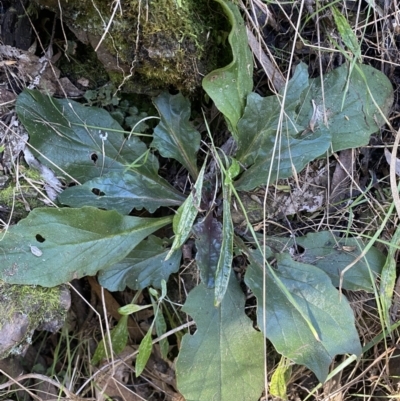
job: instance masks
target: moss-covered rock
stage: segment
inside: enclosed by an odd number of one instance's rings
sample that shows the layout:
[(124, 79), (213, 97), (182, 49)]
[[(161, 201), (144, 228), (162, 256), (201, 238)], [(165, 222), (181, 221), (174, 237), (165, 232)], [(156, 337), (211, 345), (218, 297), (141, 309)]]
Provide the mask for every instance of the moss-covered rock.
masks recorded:
[[(97, 52), (98, 57), (110, 75), (114, 83), (118, 85), (124, 82), (124, 89), (140, 93), (172, 86), (187, 93), (191, 92), (200, 85), (202, 76), (215, 68), (215, 58), (216, 46), (212, 42), (218, 21), (215, 10), (211, 10), (209, 0), (183, 0), (181, 8), (176, 0), (127, 0), (123, 1), (99, 0), (95, 2), (78, 0), (34, 0), (39, 4), (56, 12), (62, 7), (62, 20), (75, 34), (80, 41), (91, 44), (93, 48), (97, 48), (99, 41), (102, 40)], [(113, 10), (118, 4), (116, 11), (113, 15)]]
[(45, 288), (37, 286), (17, 285), (11, 285), (0, 281), (0, 359), (4, 359), (9, 355), (14, 355), (23, 354), (26, 348), (30, 344), (34, 330), (47, 330), (53, 332), (57, 331), (64, 323), (71, 301), (70, 294), (68, 288), (64, 286), (49, 288)]

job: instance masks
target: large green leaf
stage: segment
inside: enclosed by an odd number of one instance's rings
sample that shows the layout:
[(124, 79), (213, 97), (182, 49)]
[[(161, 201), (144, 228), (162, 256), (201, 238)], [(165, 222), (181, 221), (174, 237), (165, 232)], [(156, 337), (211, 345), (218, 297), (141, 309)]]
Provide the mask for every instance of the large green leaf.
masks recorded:
[(88, 275), (94, 275), (100, 270), (105, 269), (125, 258), (128, 253), (146, 237), (172, 221), (171, 217), (159, 218), (144, 218), (123, 216), (114, 211), (103, 211), (90, 207), (85, 207), (80, 209), (70, 209), (36, 208), (27, 217), (8, 230), (0, 244), (0, 279), (10, 284), (27, 284), (51, 287)]
[[(303, 237), (296, 238), (296, 243), (305, 249), (301, 254), (296, 256), (297, 261), (314, 265), (323, 270), (331, 279), (334, 286), (339, 288), (340, 275), (343, 270), (357, 259), (364, 250), (365, 245), (360, 239), (351, 237), (345, 238), (336, 237), (332, 232), (326, 231), (315, 233), (310, 233)], [(371, 277), (375, 280), (380, 273), (385, 262), (385, 257), (377, 248), (371, 247), (364, 257), (356, 263), (344, 274), (342, 288), (349, 290), (363, 290), (373, 292), (374, 284), (371, 280)]]
[(236, 157), (244, 165), (249, 167), (235, 184), (236, 188), (242, 190), (249, 190), (266, 183), (268, 175), (271, 174), (271, 181), (281, 178), (286, 178), (292, 175), (294, 169), (300, 172), (308, 163), (328, 150), (331, 142), (331, 133), (323, 127), (311, 136), (301, 137), (301, 132), (306, 130), (308, 121), (298, 121), (297, 113), (302, 104), (300, 94), (306, 90), (309, 82), (307, 68), (303, 63), (297, 67), (293, 77), (289, 84), (281, 128), (279, 130), (279, 123), (282, 104), (282, 97), (272, 96), (264, 98), (255, 93), (249, 94), (243, 118), (238, 122), (238, 143), (239, 149)]
[(189, 121), (190, 115), (190, 102), (184, 98), (182, 94), (172, 95), (164, 92), (152, 101), (158, 110), (160, 115), (161, 121), (154, 130), (154, 137), (152, 145), (157, 148), (162, 156), (166, 158), (172, 158), (180, 162), (189, 172), (195, 180), (197, 177), (198, 171), (196, 154), (200, 146), (201, 137), (199, 132), (193, 128)]
[(261, 333), (254, 330), (251, 321), (244, 312), (245, 298), (235, 277), (231, 276), (227, 291), (219, 307), (214, 307), (214, 289), (207, 289), (202, 283), (190, 292), (183, 309), (187, 313), (191, 315), (196, 322), (197, 330), (194, 335), (187, 334), (183, 337), (180, 351), (176, 365), (177, 382), (179, 390), (187, 401), (208, 401), (212, 400), (225, 401), (239, 400), (244, 401), (254, 401), (260, 397), (263, 387), (263, 362), (264, 358), (263, 345), (264, 341)]
[[(248, 96), (246, 109), (244, 114), (238, 125), (238, 149), (236, 157), (239, 161), (247, 166), (251, 165), (257, 160), (263, 157), (261, 153), (264, 149), (270, 148), (273, 143), (268, 143), (275, 140), (278, 128), (283, 99), (282, 96), (271, 96), (263, 98), (255, 93), (252, 93)], [(295, 135), (307, 127), (296, 124), (296, 111), (301, 107), (301, 100), (299, 96), (309, 85), (309, 81), (307, 68), (305, 64), (300, 64), (296, 69), (294, 75), (288, 84), (282, 123), (282, 130), (285, 134)], [(278, 146), (276, 152), (280, 155), (281, 153)]]
[(178, 206), (183, 203), (185, 197), (167, 184), (161, 187), (158, 182), (154, 181), (143, 175), (126, 172), (120, 172), (118, 173), (111, 173), (88, 181), (84, 184), (80, 186), (75, 186), (68, 188), (59, 195), (58, 200), (63, 204), (73, 207), (92, 206), (100, 208), (116, 210), (123, 214), (128, 214), (134, 209), (140, 209), (145, 208), (152, 213), (158, 208), (162, 206)]
[(112, 172), (123, 172), (128, 165), (139, 159), (142, 163), (137, 163), (137, 167), (130, 167), (135, 173), (143, 175), (162, 186), (170, 187), (165, 180), (158, 176), (158, 161), (151, 153), (145, 162), (143, 157), (148, 150), (145, 144), (135, 136), (125, 138), (122, 127), (113, 119), (107, 111), (94, 107), (86, 107), (69, 99), (54, 99), (33, 90), (24, 90), (17, 99), (16, 108), (18, 116), (29, 133), (30, 141), (36, 155), (42, 163), (57, 171), (57, 175), (65, 176), (69, 175), (81, 182)]
[(167, 281), (171, 273), (177, 272), (180, 266), (181, 254), (181, 250), (179, 249), (173, 253), (169, 259), (165, 260), (168, 251), (165, 247), (162, 239), (151, 235), (148, 239), (143, 241), (134, 248), (124, 259), (109, 267), (101, 271), (98, 276), (99, 282), (101, 285), (111, 291), (122, 291), (127, 286), (132, 289), (137, 290), (152, 286), (159, 289), (161, 285), (161, 279)]
[[(340, 67), (326, 74), (323, 81), (323, 87), (328, 126), (332, 136), (332, 151), (336, 152), (343, 149), (355, 148), (367, 145), (371, 135), (383, 125), (385, 121), (378, 108), (380, 108), (384, 116), (388, 116), (393, 102), (393, 90), (392, 85), (388, 78), (378, 70), (370, 66), (356, 64), (349, 79), (349, 65), (345, 64)], [(323, 97), (320, 78), (310, 79), (310, 85), (303, 97), (304, 105), (299, 114), (299, 120), (304, 124), (309, 121), (313, 111), (313, 101), (318, 108), (320, 117), (317, 122), (314, 135), (324, 126), (323, 117)]]
[[(269, 173), (273, 182), (278, 178), (286, 178), (292, 175), (294, 170), (301, 171), (307, 163), (319, 157), (329, 150), (337, 151), (343, 149), (359, 147), (367, 144), (371, 134), (377, 131), (384, 121), (371, 97), (386, 116), (393, 101), (393, 92), (390, 82), (385, 75), (371, 67), (363, 65), (356, 65), (349, 79), (349, 67), (344, 65), (324, 75), (323, 90), (320, 78), (308, 79), (307, 68), (303, 63), (296, 67), (295, 73), (288, 86), (281, 128), (278, 124), (282, 106), (281, 95), (262, 98), (256, 94), (249, 95), (243, 116), (238, 125), (238, 139), (239, 149), (236, 157), (247, 168), (235, 185), (238, 189), (249, 190), (266, 183)], [(346, 94), (343, 109), (341, 105)], [(344, 93), (347, 84), (349, 89)], [(325, 99), (325, 108), (322, 106)], [(324, 111), (326, 115), (325, 124)]]
[(248, 46), (246, 30), (244, 23), (237, 6), (230, 1), (222, 0), (215, 0), (220, 4), (232, 27), (228, 38), (232, 51), (233, 60), (227, 66), (213, 71), (204, 78), (202, 84), (204, 89), (213, 101), (218, 109), (225, 117), (232, 133), (236, 138), (236, 125), (243, 113), (247, 95), (251, 92), (253, 84), (253, 66), (252, 55)]
[(361, 348), (354, 322), (354, 315), (345, 297), (340, 295), (331, 282), (330, 278), (321, 270), (314, 266), (294, 261), (289, 254), (277, 255), (278, 266), (275, 272), (279, 278), (293, 297), (305, 316), (312, 322), (317, 331), (319, 342), (315, 337), (303, 317), (287, 298), (270, 273), (266, 273), (266, 289), (263, 295), (263, 267), (262, 258), (258, 252), (251, 252), (250, 257), (250, 265), (246, 273), (245, 282), (257, 297), (258, 305), (257, 310), (258, 324), (266, 336), (274, 345), (278, 352), (299, 364), (306, 366), (314, 372), (320, 381), (324, 382), (328, 374), (329, 365), (337, 354), (349, 353), (359, 355)]
[[(354, 263), (360, 256), (366, 245), (360, 238), (346, 237), (339, 237), (334, 232), (328, 231), (323, 231), (316, 233), (309, 233), (305, 236), (293, 238), (281, 237), (266, 237), (266, 244), (272, 249), (274, 253), (289, 252), (295, 260), (300, 262), (314, 265), (324, 271), (331, 279), (334, 286), (339, 288), (340, 276), (341, 272), (348, 266)], [(343, 276), (342, 288), (348, 290), (363, 290), (372, 292), (374, 287), (371, 278), (375, 280), (377, 275), (381, 274), (385, 260), (384, 255), (375, 247), (371, 247), (368, 252), (349, 269)], [(264, 240), (263, 234), (256, 234), (260, 245)], [(270, 255), (271, 260), (274, 256)]]

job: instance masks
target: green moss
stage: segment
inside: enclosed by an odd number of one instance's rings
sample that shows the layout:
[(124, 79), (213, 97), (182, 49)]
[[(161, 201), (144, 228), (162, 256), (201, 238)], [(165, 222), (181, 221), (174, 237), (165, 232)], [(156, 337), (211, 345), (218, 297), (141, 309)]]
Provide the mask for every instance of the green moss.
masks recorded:
[[(210, 8), (210, 0), (184, 0), (180, 8), (175, 0), (150, 0), (145, 2), (136, 0), (126, 0), (120, 3), (122, 12), (118, 10), (97, 54), (102, 61), (114, 84), (118, 86), (124, 81), (124, 89), (140, 92), (165, 88), (172, 86), (186, 93), (190, 93), (201, 85), (202, 76), (215, 68), (217, 46), (212, 41), (223, 17)], [(96, 9), (93, 2), (86, 2), (79, 0), (61, 1), (64, 20), (80, 40), (89, 40), (94, 47), (100, 37), (102, 37), (109, 22), (115, 2), (111, 0), (96, 0)], [(36, 0), (40, 5), (44, 4), (56, 11), (60, 8), (55, 0)]]
[[(37, 207), (43, 206), (43, 202), (39, 198), (40, 194), (26, 181), (22, 178), (20, 178), (18, 184), (12, 183), (0, 190), (0, 205), (5, 206), (10, 210), (13, 210), (13, 215), (12, 217), (13, 221), (19, 220), (27, 216), (29, 212), (29, 209), (33, 209)], [(21, 166), (21, 169), (26, 177), (34, 181), (40, 182), (42, 179), (39, 173), (33, 169), (26, 169)], [(41, 187), (38, 183), (39, 189)]]
[(25, 338), (12, 348), (5, 351), (4, 355), (0, 355), (0, 360), (10, 354), (18, 354), (31, 339), (30, 338), (33, 330), (46, 323), (56, 320), (61, 322), (65, 320), (67, 312), (65, 305), (62, 305), (62, 293), (67, 290), (62, 286), (51, 288), (46, 288), (38, 286), (16, 285), (11, 285), (0, 281), (0, 331), (5, 323), (11, 324), (15, 315), (24, 315), (28, 317), (28, 327), (24, 328), (26, 334)]
[(12, 206), (13, 200), (15, 197), (14, 190), (15, 192), (15, 186), (11, 186), (11, 185), (7, 187), (0, 190), (0, 204), (5, 206), (10, 207)]

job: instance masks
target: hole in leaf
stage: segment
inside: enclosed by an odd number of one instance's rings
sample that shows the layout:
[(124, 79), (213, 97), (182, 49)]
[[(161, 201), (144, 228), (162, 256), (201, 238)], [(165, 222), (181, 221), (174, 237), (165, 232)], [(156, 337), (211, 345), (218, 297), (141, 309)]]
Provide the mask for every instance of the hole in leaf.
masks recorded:
[(92, 193), (96, 195), (97, 196), (105, 196), (105, 193), (100, 190), (96, 188), (93, 188), (92, 191)]
[(94, 163), (95, 165), (98, 159), (98, 157), (96, 153), (92, 153), (90, 157), (91, 159)]
[(298, 255), (303, 255), (305, 251), (305, 248), (297, 244), (297, 246), (295, 248), (295, 254)]
[(179, 93), (179, 89), (178, 91), (174, 86), (170, 85), (168, 89), (168, 91), (171, 95), (175, 95)]
[(45, 238), (39, 234), (35, 234), (37, 235), (35, 237), (38, 242), (41, 243), (45, 242)]

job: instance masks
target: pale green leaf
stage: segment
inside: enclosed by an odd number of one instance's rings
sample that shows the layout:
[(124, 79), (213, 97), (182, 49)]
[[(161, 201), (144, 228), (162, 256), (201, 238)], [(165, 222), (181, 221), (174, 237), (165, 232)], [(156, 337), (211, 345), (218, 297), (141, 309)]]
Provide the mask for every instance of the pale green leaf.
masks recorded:
[[(349, 353), (357, 355), (361, 355), (361, 347), (355, 325), (353, 313), (344, 295), (340, 295), (337, 289), (333, 286), (329, 277), (321, 270), (314, 266), (294, 261), (289, 254), (276, 255), (278, 264), (275, 273), (301, 309), (302, 314), (292, 304), (274, 278), (267, 270), (265, 279), (263, 276), (263, 267), (262, 258), (258, 252), (250, 252), (250, 265), (246, 272), (245, 282), (257, 297), (258, 305), (257, 309), (258, 325), (266, 336), (273, 344), (277, 351), (298, 364), (304, 365), (313, 371), (320, 381), (324, 382), (328, 374), (329, 366), (336, 355)], [(316, 329), (319, 339), (318, 341), (310, 329), (309, 324), (305, 321), (304, 316), (308, 318)], [(266, 280), (266, 290), (263, 292), (263, 278)]]
[(120, 354), (125, 348), (127, 344), (129, 332), (128, 334), (128, 327), (127, 329), (128, 316), (126, 315), (121, 317), (117, 324), (111, 331), (109, 336), (107, 335), (104, 339), (100, 341), (92, 358), (91, 363), (92, 365), (96, 365), (104, 359), (111, 357), (111, 353), (109, 347), (111, 341), (112, 349), (113, 353), (116, 355)]
[[(36, 208), (28, 216), (16, 225), (9, 228), (0, 244), (0, 279), (11, 284), (29, 284), (50, 287), (65, 283), (77, 278), (94, 275), (100, 270), (105, 269), (124, 258), (130, 251), (149, 235), (171, 222), (171, 217), (157, 218), (143, 218), (127, 216), (123, 216), (114, 211), (103, 211), (90, 207), (86, 207), (79, 209), (70, 209)], [(31, 252), (31, 246), (36, 246), (42, 255), (38, 256)]]
[(187, 313), (191, 315), (196, 322), (197, 330), (193, 335), (186, 334), (182, 340), (181, 348), (176, 365), (177, 382), (179, 390), (186, 400), (201, 401), (208, 401), (212, 400), (225, 401), (239, 400), (244, 401), (254, 401), (260, 397), (263, 389), (263, 378), (264, 342), (262, 334), (253, 329), (252, 321), (244, 313), (245, 298), (236, 279), (232, 275), (225, 295), (219, 307), (214, 307), (214, 289), (208, 289), (202, 284), (193, 289), (189, 294), (183, 309)]
[(223, 214), (222, 237), (221, 249), (215, 276), (215, 298), (214, 303), (217, 307), (223, 299), (227, 289), (232, 269), (233, 251), (233, 241), (234, 233), (233, 224), (230, 211), (231, 203), (231, 191), (230, 184), (223, 183)]
[(148, 308), (152, 306), (151, 304), (147, 305), (128, 304), (119, 308), (118, 311), (121, 315), (129, 315)]
[(355, 57), (361, 61), (361, 49), (356, 35), (351, 28), (347, 18), (332, 4), (331, 8), (335, 22), (341, 37), (344, 43), (352, 53)]
[(390, 314), (390, 310), (392, 305), (392, 301), (394, 290), (396, 283), (397, 260), (396, 255), (399, 249), (400, 243), (400, 227), (397, 227), (395, 232), (390, 242), (390, 246), (388, 248), (388, 254), (381, 273), (379, 291), (379, 296), (383, 311), (383, 317), (386, 327), (390, 333), (390, 328), (392, 321)]
[(141, 342), (138, 349), (139, 353), (136, 359), (135, 368), (135, 373), (136, 377), (139, 377), (143, 371), (150, 357), (152, 349), (152, 345), (151, 328), (150, 328)]
[(123, 291), (126, 286), (134, 290), (143, 289), (150, 286), (160, 288), (162, 280), (168, 280), (169, 276), (179, 270), (181, 257), (181, 250), (179, 249), (174, 252), (168, 260), (165, 260), (168, 252), (164, 245), (163, 240), (155, 236), (151, 236), (139, 244), (123, 259), (115, 264), (101, 271), (98, 276), (99, 284), (111, 291)]
[(188, 197), (185, 201), (179, 208), (173, 220), (173, 228), (175, 236), (171, 249), (167, 256), (167, 260), (171, 257), (172, 253), (181, 247), (187, 239), (192, 229), (193, 224), (200, 208), (202, 190), (206, 161), (205, 161), (193, 189)]
[(160, 115), (161, 121), (154, 130), (152, 146), (156, 147), (162, 156), (166, 158), (172, 158), (180, 162), (189, 172), (195, 180), (198, 173), (196, 154), (200, 146), (201, 137), (199, 132), (195, 130), (189, 121), (190, 115), (190, 104), (188, 100), (184, 98), (182, 94), (172, 95), (168, 93), (163, 93), (152, 101), (158, 110)]
[(280, 360), (278, 365), (274, 371), (270, 381), (270, 386), (269, 390), (270, 394), (281, 399), (286, 400), (288, 399), (287, 390), (287, 384), (289, 381), (292, 372), (292, 368), (290, 364), (290, 360), (282, 356)]
[[(155, 315), (155, 325), (157, 336), (159, 337), (166, 333), (167, 327), (163, 314), (161, 306), (160, 306), (156, 312)], [(165, 338), (158, 342), (160, 349), (161, 355), (163, 359), (166, 359), (168, 355), (169, 349), (169, 345), (168, 340), (169, 339)]]
[(202, 84), (204, 89), (215, 104), (218, 109), (225, 117), (232, 133), (236, 138), (236, 125), (243, 113), (247, 95), (251, 92), (253, 84), (253, 66), (252, 55), (248, 46), (246, 30), (243, 19), (240, 14), (238, 7), (230, 1), (222, 0), (215, 0), (220, 4), (232, 27), (228, 38), (232, 51), (233, 61), (226, 66), (213, 71), (204, 78)]
[(167, 284), (165, 279), (161, 279), (161, 290), (162, 292), (160, 297), (159, 300), (163, 300), (166, 296), (167, 294)]

